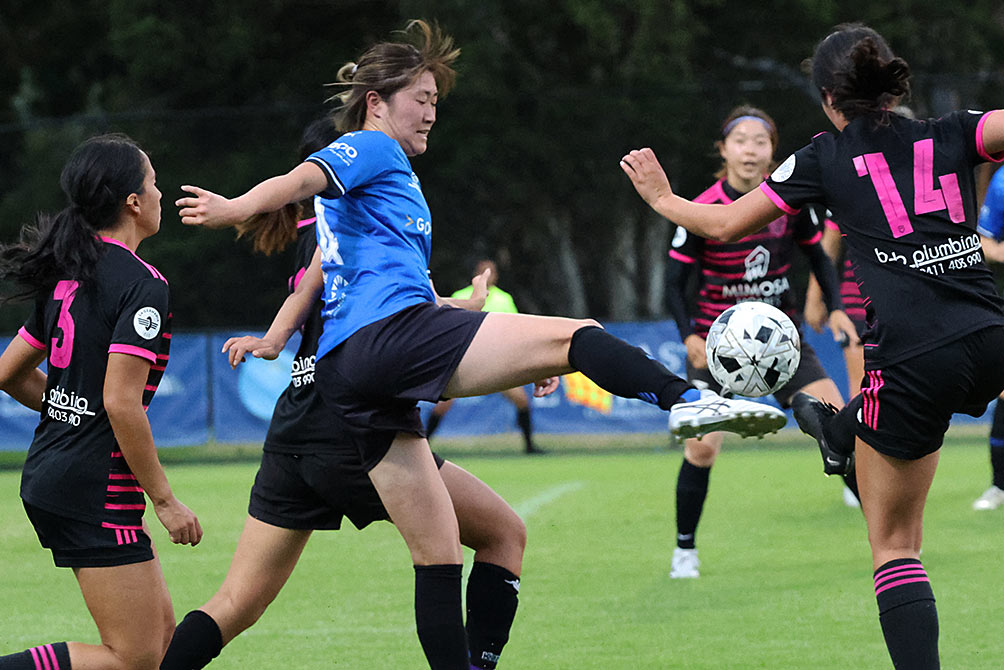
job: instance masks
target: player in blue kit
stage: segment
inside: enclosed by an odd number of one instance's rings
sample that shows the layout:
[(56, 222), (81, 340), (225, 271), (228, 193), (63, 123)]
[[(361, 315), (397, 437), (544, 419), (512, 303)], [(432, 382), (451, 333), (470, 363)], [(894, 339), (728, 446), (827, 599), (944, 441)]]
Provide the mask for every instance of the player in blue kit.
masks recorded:
[(671, 430), (685, 437), (715, 429), (756, 436), (782, 427), (784, 413), (757, 404), (705, 396), (637, 349), (607, 334), (595, 321), (454, 309), (435, 294), (428, 275), (433, 220), (409, 158), (425, 152), (439, 96), (448, 93), (455, 76), (451, 65), (459, 53), (450, 39), (423, 22), (411, 22), (405, 34), (417, 37), (416, 44), (383, 42), (369, 49), (357, 62), (344, 65), (337, 78), (344, 86), (339, 128), (347, 134), (288, 173), (265, 181), (232, 201), (196, 187), (185, 187), (193, 196), (177, 201), (184, 224), (227, 225), (319, 194), (317, 237), (322, 259), (324, 304), (316, 367), (318, 387), (328, 410), (340, 417), (383, 504), (410, 549), (415, 569), (415, 602), (418, 636), (433, 669), (468, 670), (470, 666), (461, 605), (461, 541), (455, 509), (425, 438), (416, 402), (490, 393), (534, 382), (539, 396), (557, 388), (557, 376), (577, 369), (613, 394), (645, 400), (671, 411)]
[[(166, 279), (135, 254), (140, 242), (159, 231), (161, 207), (153, 168), (146, 154), (125, 136), (100, 136), (78, 146), (65, 165), (60, 182), (70, 204), (53, 217), (40, 216), (35, 227), (23, 230), (21, 243), (0, 247), (0, 277), (19, 287), (12, 295), (33, 300), (35, 307), (23, 328), (0, 358), (0, 388), (42, 414), (23, 469), (20, 495), (41, 544), (51, 551), (55, 565), (72, 568), (100, 636), (101, 645), (68, 642), (46, 644), (0, 658), (1, 670), (67, 670), (71, 668), (156, 669), (174, 629), (173, 606), (143, 517), (147, 495), (173, 543), (197, 545), (203, 533), (196, 516), (175, 497), (160, 465), (145, 412), (168, 364), (171, 320)], [(49, 365), (47, 377), (35, 368), (45, 359)]]
[(634, 150), (620, 164), (642, 197), (659, 213), (699, 235), (722, 240), (738, 239), (759, 229), (784, 212), (792, 213), (810, 202), (826, 205), (839, 223), (867, 306), (869, 330), (864, 335), (866, 381), (860, 394), (838, 413), (808, 395), (797, 396), (793, 406), (801, 427), (818, 441), (825, 456), (848, 460), (855, 453), (858, 481), (873, 559), (875, 591), (884, 638), (895, 667), (916, 670), (939, 668), (938, 617), (930, 582), (920, 559), (923, 509), (952, 413), (980, 414), (1004, 386), (1004, 312), (976, 232), (975, 164), (1004, 159), (1004, 113), (964, 111), (927, 121), (910, 120), (889, 111), (909, 90), (909, 65), (894, 55), (880, 34), (859, 24), (841, 26), (819, 43), (812, 59), (812, 81), (821, 94), (823, 110), (838, 132), (823, 132), (783, 162), (760, 188), (727, 205), (696, 204), (676, 196), (651, 149)]
[[(1004, 264), (1004, 172), (998, 169), (990, 180), (980, 212), (977, 230), (980, 234), (984, 253), (988, 261)], [(992, 477), (991, 486), (973, 502), (973, 509), (979, 511), (995, 510), (1004, 504), (1004, 394), (996, 402), (990, 431), (989, 442)]]
[[(178, 626), (160, 670), (193, 670), (204, 667), (233, 639), (256, 622), (284, 586), (313, 531), (338, 529), (345, 516), (360, 530), (375, 521), (390, 519), (362, 464), (353, 442), (341, 439), (345, 429), (337, 416), (326, 410), (314, 382), (317, 343), (320, 335), (322, 302), (315, 298), (301, 334), (289, 385), (277, 401), (264, 446), (261, 465), (252, 489), (248, 517), (224, 583), (206, 604), (188, 614)], [(494, 669), (509, 636), (517, 608), (526, 529), (518, 514), (488, 486), (457, 465), (434, 456), (455, 508), (462, 542), (476, 551), (467, 584), (467, 629), (472, 667)], [(274, 217), (261, 217), (238, 225), (239, 234), (252, 236), (255, 248), (267, 254), (279, 250), (296, 237), (296, 266), (289, 282), (291, 304), (307, 291), (316, 295), (319, 288), (310, 286), (312, 280), (319, 281), (319, 256), (315, 235), (316, 217), (302, 218), (305, 208), (298, 205), (293, 210)], [(261, 355), (279, 354), (291, 333), (271, 328), (264, 338), (248, 336), (228, 340), (224, 347), (236, 366), (249, 348)], [(302, 159), (333, 142), (338, 134), (330, 117), (309, 125), (300, 146)]]

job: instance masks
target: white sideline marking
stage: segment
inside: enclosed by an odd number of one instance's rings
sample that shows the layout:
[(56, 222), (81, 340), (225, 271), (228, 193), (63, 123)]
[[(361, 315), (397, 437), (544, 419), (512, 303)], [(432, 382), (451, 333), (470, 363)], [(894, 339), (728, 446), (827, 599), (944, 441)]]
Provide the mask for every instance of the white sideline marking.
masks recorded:
[(545, 506), (565, 495), (581, 489), (584, 484), (580, 481), (573, 481), (558, 485), (548, 489), (533, 497), (514, 506), (515, 512), (524, 519), (528, 518)]

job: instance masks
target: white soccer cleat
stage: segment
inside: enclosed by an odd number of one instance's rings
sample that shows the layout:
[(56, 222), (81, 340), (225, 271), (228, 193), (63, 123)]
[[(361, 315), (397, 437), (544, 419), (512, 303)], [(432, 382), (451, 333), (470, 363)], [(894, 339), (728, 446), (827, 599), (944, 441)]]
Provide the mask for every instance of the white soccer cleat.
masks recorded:
[(995, 486), (990, 486), (973, 504), (973, 509), (979, 511), (985, 511), (994, 510), (1000, 507), (1004, 504), (1004, 490)]
[(674, 550), (671, 567), (670, 577), (674, 579), (689, 579), (698, 578), (700, 574), (698, 569), (700, 564), (697, 553), (697, 549), (687, 549), (676, 547)]
[(701, 390), (701, 399), (691, 402), (679, 403), (671, 407), (669, 419), (669, 432), (678, 439), (699, 438), (709, 433), (721, 431), (734, 433), (744, 437), (761, 437), (765, 434), (776, 432), (786, 424), (787, 418), (783, 411), (769, 405), (740, 399), (726, 399), (709, 390)]

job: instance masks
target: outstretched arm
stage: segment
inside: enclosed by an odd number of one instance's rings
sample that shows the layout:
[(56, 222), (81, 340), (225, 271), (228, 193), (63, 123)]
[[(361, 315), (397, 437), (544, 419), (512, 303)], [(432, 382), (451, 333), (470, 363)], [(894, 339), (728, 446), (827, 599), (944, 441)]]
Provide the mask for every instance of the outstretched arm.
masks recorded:
[[(482, 273), (472, 279), (472, 284), (473, 290), (470, 297), (466, 298), (448, 298), (436, 295), (438, 305), (450, 306), (471, 311), (480, 311), (484, 306), (488, 293), (488, 289), (487, 282), (489, 281), (491, 270), (486, 268)], [(435, 288), (433, 284), (433, 291), (435, 294)]]
[(320, 296), (323, 289), (320, 248), (316, 248), (310, 265), (292, 293), (288, 296), (274, 318), (272, 324), (263, 338), (248, 336), (230, 338), (224, 344), (222, 352), (227, 353), (231, 367), (235, 369), (248, 353), (257, 358), (274, 359), (279, 355), (293, 333), (305, 323)]
[(658, 213), (693, 233), (706, 238), (728, 242), (738, 240), (764, 227), (783, 213), (760, 189), (755, 189), (733, 202), (726, 205), (695, 203), (675, 195), (664, 171), (650, 147), (632, 151), (621, 159), (620, 165), (644, 200)]
[(255, 215), (275, 211), (290, 203), (298, 202), (318, 194), (327, 187), (327, 178), (321, 168), (314, 163), (303, 162), (286, 174), (263, 181), (243, 195), (229, 199), (195, 186), (185, 185), (180, 187), (194, 196), (181, 198), (175, 201), (183, 224), (198, 225), (216, 229), (232, 226)]

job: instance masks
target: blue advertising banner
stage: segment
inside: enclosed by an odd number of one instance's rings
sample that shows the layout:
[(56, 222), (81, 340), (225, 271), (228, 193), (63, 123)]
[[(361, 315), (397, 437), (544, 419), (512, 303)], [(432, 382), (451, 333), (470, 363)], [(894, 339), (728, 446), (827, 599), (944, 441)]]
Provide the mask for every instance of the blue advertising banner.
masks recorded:
[(209, 337), (203, 334), (175, 333), (172, 339), (169, 362), (147, 414), (157, 447), (204, 444), (209, 438), (209, 409), (207, 348), (209, 344)]
[(210, 338), (210, 366), (212, 378), (212, 415), (214, 438), (220, 442), (263, 442), (275, 403), (290, 381), (290, 371), (300, 339), (299, 333), (295, 333), (280, 356), (272, 362), (247, 356), (245, 361), (234, 370), (230, 366), (226, 355), (220, 353), (224, 343), (229, 337), (247, 334), (262, 335), (258, 332), (221, 335), (214, 334)]
[[(220, 351), (229, 334), (176, 334), (172, 345), (171, 360), (148, 414), (158, 446), (203, 444), (211, 439), (223, 442), (259, 442), (263, 441), (275, 402), (289, 381), (294, 354), (300, 339), (296, 333), (281, 356), (275, 362), (250, 358), (234, 371)], [(645, 402), (611, 396), (579, 373), (563, 376), (559, 390), (547, 397), (532, 400), (535, 431), (545, 433), (595, 433), (660, 432), (666, 429), (667, 413)], [(490, 396), (457, 399), (441, 424), (437, 436), (455, 436), (502, 433), (516, 430), (514, 407), (499, 394)], [(678, 375), (685, 376), (685, 350), (673, 321), (606, 324), (608, 331), (640, 347)], [(30, 444), (38, 415), (0, 392), (0, 450), (25, 450)], [(816, 351), (827, 370), (846, 395), (847, 379), (842, 352), (828, 332), (819, 334), (809, 330), (802, 335)], [(957, 414), (954, 424), (988, 422), (992, 407), (979, 419)], [(11, 338), (0, 338), (0, 346), (6, 347)], [(433, 404), (422, 403), (426, 416)], [(774, 399), (760, 399), (773, 405)]]

